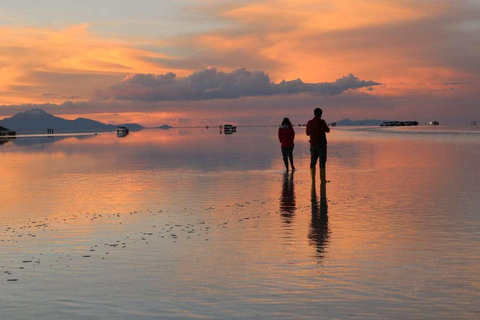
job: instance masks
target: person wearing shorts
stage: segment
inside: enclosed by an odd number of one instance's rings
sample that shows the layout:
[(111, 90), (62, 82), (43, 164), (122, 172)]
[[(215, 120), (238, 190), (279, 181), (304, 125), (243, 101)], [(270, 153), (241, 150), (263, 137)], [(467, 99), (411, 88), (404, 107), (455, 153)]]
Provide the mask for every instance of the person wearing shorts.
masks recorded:
[(315, 181), (316, 171), (316, 167), (317, 161), (319, 161), (321, 182), (327, 182), (326, 177), (327, 146), (326, 133), (330, 132), (330, 129), (325, 121), (321, 118), (323, 111), (319, 108), (314, 109), (314, 118), (308, 121), (306, 129), (306, 135), (310, 137), (310, 150), (311, 156), (310, 169), (311, 173), (312, 181)]

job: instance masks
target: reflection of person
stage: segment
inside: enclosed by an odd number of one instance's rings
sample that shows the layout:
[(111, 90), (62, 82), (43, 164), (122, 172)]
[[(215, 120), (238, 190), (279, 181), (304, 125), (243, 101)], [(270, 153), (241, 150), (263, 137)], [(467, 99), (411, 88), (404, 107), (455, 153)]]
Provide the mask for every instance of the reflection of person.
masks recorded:
[(285, 172), (283, 181), (281, 198), (280, 199), (280, 211), (285, 223), (290, 224), (296, 209), (295, 202), (295, 198), (293, 178), (294, 172), (289, 173)]
[(318, 203), (317, 199), (315, 182), (312, 181), (311, 197), (312, 211), (312, 217), (311, 222), (310, 231), (308, 236), (311, 241), (311, 244), (316, 247), (317, 255), (318, 258), (323, 258), (325, 249), (328, 243), (329, 234), (328, 225), (328, 207), (326, 195), (326, 183), (322, 182), (320, 185), (321, 188), (320, 193), (320, 203)]
[(293, 155), (294, 141), (295, 133), (292, 124), (288, 118), (284, 118), (280, 127), (278, 131), (278, 136), (281, 146), (282, 154), (285, 166), (287, 171), (289, 170), (288, 160), (289, 158), (292, 170), (296, 170), (293, 164)]
[(319, 107), (314, 110), (314, 118), (307, 123), (306, 132), (307, 135), (310, 136), (310, 147), (311, 157), (310, 168), (312, 180), (314, 183), (316, 174), (315, 171), (317, 159), (320, 159), (319, 163), (320, 167), (320, 177), (322, 182), (327, 182), (326, 177), (327, 146), (326, 133), (330, 132), (330, 129), (326, 123), (321, 117), (322, 115), (322, 111)]

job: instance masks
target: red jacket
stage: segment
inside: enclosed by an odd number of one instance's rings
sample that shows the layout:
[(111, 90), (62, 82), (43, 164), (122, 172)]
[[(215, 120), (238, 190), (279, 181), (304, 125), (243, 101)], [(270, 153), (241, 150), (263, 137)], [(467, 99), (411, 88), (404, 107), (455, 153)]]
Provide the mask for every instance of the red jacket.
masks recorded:
[(291, 126), (284, 125), (279, 128), (278, 132), (278, 136), (279, 140), (281, 143), (281, 147), (293, 147), (294, 145), (294, 141), (295, 133), (293, 127)]
[(314, 146), (327, 143), (326, 134), (326, 133), (330, 132), (330, 129), (324, 120), (319, 117), (314, 117), (313, 119), (307, 122), (306, 133), (310, 138), (309, 143), (310, 141), (311, 146)]

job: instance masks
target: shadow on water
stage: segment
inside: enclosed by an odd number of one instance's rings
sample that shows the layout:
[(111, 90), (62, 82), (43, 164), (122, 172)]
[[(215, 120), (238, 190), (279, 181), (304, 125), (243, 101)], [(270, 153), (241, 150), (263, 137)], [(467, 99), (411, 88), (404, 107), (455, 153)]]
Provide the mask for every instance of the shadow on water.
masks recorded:
[(315, 183), (312, 183), (311, 192), (311, 205), (312, 215), (310, 229), (308, 236), (310, 240), (310, 244), (316, 247), (316, 257), (321, 261), (325, 256), (325, 250), (328, 245), (329, 234), (328, 223), (328, 208), (326, 192), (326, 183), (320, 183), (320, 201), (318, 202), (316, 187)]
[(285, 172), (283, 178), (282, 192), (280, 200), (280, 212), (283, 219), (284, 223), (288, 225), (291, 224), (295, 213), (296, 207), (295, 195), (294, 188), (294, 172), (292, 171), (290, 172)]

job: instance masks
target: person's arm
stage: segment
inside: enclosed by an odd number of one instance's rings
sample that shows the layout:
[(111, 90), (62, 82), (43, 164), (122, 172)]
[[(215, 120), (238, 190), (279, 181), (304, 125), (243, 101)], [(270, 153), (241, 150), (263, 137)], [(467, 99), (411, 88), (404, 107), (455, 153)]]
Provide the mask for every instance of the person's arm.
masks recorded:
[(311, 121), (307, 122), (306, 131), (306, 135), (309, 136), (310, 136), (310, 130), (311, 122), (309, 122)]
[(324, 129), (326, 133), (329, 133), (330, 131), (330, 129), (327, 124), (326, 121), (322, 121), (324, 122)]
[(278, 137), (281, 144), (282, 141), (281, 128), (279, 128), (278, 131)]
[(295, 132), (293, 128), (293, 126), (291, 127), (293, 140), (294, 140), (295, 136)]

